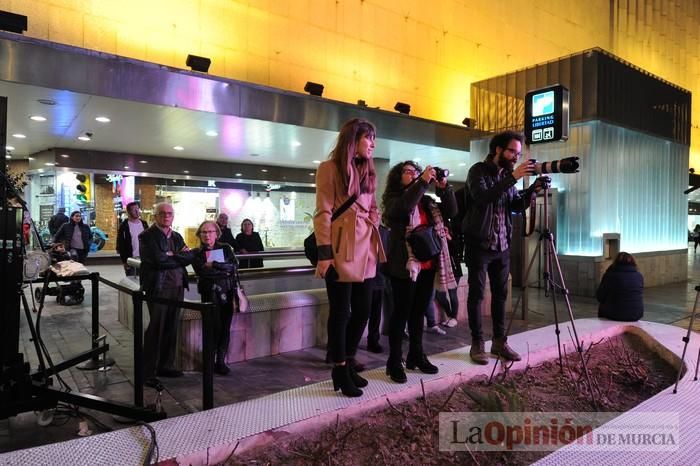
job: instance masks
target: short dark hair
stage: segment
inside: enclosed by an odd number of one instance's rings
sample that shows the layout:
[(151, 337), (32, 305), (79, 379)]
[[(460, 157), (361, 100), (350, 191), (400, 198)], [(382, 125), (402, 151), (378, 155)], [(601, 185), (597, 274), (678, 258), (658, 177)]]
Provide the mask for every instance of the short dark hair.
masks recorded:
[(506, 149), (511, 141), (515, 139), (519, 141), (524, 146), (524, 137), (522, 133), (510, 130), (508, 130), (497, 134), (492, 137), (489, 144), (489, 153), (488, 155), (490, 159), (496, 155), (496, 148), (499, 147), (503, 149)]
[(635, 267), (638, 267), (634, 258), (630, 253), (625, 252), (621, 252), (619, 253), (618, 253), (614, 261), (613, 265), (625, 264), (629, 264)]
[(135, 206), (140, 207), (140, 203), (136, 201), (131, 201), (133, 202), (129, 202), (126, 206), (126, 210), (128, 211), (132, 206)]

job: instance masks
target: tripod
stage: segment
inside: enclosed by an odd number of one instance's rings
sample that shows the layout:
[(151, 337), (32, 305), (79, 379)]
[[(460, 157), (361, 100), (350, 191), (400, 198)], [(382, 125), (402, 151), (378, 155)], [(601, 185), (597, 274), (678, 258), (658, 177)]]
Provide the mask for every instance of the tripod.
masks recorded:
[[(505, 334), (506, 338), (510, 333), (513, 321), (521, 300), (527, 289), (527, 280), (535, 260), (544, 244), (544, 264), (543, 277), (546, 292), (551, 292), (558, 351), (560, 371), (564, 373), (561, 347), (560, 332), (555, 290), (559, 290), (564, 297), (575, 344), (576, 349), (579, 355), (584, 372), (593, 405), (597, 410), (597, 403), (593, 391), (593, 387), (583, 352), (583, 344), (578, 336), (569, 297), (569, 291), (566, 287), (557, 252), (553, 233), (549, 229), (548, 203), (551, 178), (544, 176), (539, 178), (542, 184), (544, 198), (543, 213), (545, 225), (538, 239), (537, 245), (534, 251), (522, 280), (521, 292), (516, 303), (512, 308)], [(491, 381), (502, 356), (498, 355), (489, 379)], [(559, 283), (555, 282), (553, 273), (555, 265)]]
[[(694, 287), (697, 293), (693, 309), (691, 314), (686, 336), (683, 338), (684, 346), (681, 359), (678, 370), (676, 382), (674, 388), (673, 393), (676, 394), (682, 371), (686, 353), (693, 325), (697, 310), (699, 299), (700, 301), (700, 285)], [(700, 350), (699, 348), (698, 357), (696, 363), (694, 378), (694, 382), (698, 380), (698, 371), (700, 367)]]

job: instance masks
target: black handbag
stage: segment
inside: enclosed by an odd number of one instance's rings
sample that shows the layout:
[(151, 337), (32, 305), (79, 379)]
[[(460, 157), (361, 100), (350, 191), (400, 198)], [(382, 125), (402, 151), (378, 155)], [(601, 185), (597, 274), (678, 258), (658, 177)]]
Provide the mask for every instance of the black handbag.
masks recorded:
[[(312, 265), (316, 267), (318, 260), (318, 252), (315, 234), (313, 231), (304, 241), (304, 251), (305, 255)], [(332, 222), (345, 212), (357, 199), (357, 195), (355, 194), (346, 200), (332, 215), (331, 222)]]
[(434, 227), (431, 225), (419, 225), (411, 231), (407, 238), (407, 242), (411, 247), (415, 258), (421, 262), (433, 259), (439, 255), (442, 249), (442, 241)]

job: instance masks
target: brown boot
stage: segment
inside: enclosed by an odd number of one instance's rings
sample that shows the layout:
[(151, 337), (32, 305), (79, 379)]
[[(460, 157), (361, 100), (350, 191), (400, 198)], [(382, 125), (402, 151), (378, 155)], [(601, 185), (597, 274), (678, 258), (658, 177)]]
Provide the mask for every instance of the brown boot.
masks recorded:
[(483, 340), (473, 340), (470, 350), (470, 357), (473, 362), (477, 364), (484, 365), (488, 364), (489, 360), (488, 356), (485, 351), (485, 345)]
[(504, 336), (499, 338), (494, 338), (492, 342), (491, 350), (491, 354), (499, 356), (505, 360), (512, 361), (520, 361), (522, 357), (507, 344), (507, 340)]

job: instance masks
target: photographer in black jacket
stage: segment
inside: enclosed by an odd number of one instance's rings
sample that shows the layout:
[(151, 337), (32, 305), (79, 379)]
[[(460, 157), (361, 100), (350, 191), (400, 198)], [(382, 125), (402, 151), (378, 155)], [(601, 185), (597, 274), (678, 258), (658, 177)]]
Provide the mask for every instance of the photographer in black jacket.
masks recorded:
[(480, 308), (484, 295), (485, 281), (488, 273), (491, 292), (491, 313), (493, 324), (493, 337), (491, 353), (506, 360), (517, 361), (521, 359), (519, 354), (512, 350), (506, 342), (505, 327), (505, 306), (510, 265), (510, 247), (512, 231), (511, 212), (527, 210), (536, 192), (541, 189), (541, 180), (537, 180), (526, 191), (520, 192), (514, 187), (520, 179), (534, 171), (534, 161), (527, 160), (515, 167), (516, 162), (520, 156), (524, 139), (522, 134), (510, 130), (494, 135), (489, 144), (489, 153), (484, 161), (477, 163), (470, 168), (466, 182), (467, 188), (465, 204), (468, 208), (462, 224), (465, 237), (469, 287), (467, 304), (469, 325), (472, 337), (470, 359), (479, 364), (488, 364), (488, 358), (484, 346)]

